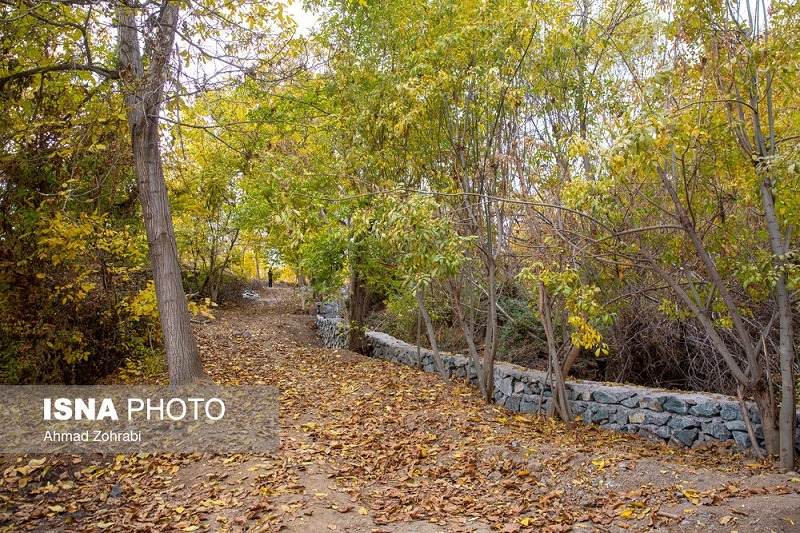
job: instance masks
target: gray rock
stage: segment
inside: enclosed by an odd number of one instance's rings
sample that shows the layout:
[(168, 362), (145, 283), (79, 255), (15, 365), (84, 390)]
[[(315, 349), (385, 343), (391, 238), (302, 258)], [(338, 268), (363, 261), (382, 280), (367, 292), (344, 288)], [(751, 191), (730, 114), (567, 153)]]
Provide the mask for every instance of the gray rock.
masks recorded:
[(709, 418), (716, 416), (720, 411), (720, 405), (716, 402), (703, 402), (697, 404), (690, 407), (689, 413), (693, 415)]
[(634, 408), (638, 406), (639, 404), (639, 397), (638, 395), (634, 393), (633, 395), (627, 398), (622, 400), (620, 403), (624, 406), (630, 408)]
[(599, 407), (594, 410), (591, 418), (593, 422), (597, 423), (598, 422), (605, 421), (609, 420), (610, 413), (608, 408), (603, 407)]
[(727, 421), (738, 420), (742, 420), (742, 416), (741, 409), (738, 404), (730, 402), (726, 402), (721, 404), (720, 416), (723, 420)]
[(568, 400), (573, 401), (578, 400), (580, 394), (578, 391), (572, 390), (567, 390), (567, 396)]
[(741, 420), (732, 420), (730, 421), (726, 421), (724, 424), (727, 429), (731, 431), (747, 431), (747, 428), (745, 422)]
[(662, 412), (663, 408), (661, 403), (659, 399), (654, 397), (647, 396), (643, 397), (639, 400), (639, 406), (643, 408), (649, 409), (658, 412)]
[(749, 436), (746, 432), (735, 431), (731, 433), (735, 442), (740, 448), (745, 449), (750, 448), (751, 444)]
[(535, 413), (538, 404), (536, 402), (528, 401), (524, 398), (520, 403), (519, 411), (522, 413)]
[(631, 392), (608, 391), (600, 390), (594, 392), (593, 396), (593, 400), (596, 402), (606, 404), (619, 404), (623, 400), (631, 396)]
[(611, 414), (609, 420), (612, 424), (619, 425), (620, 427), (628, 423), (628, 416), (627, 411), (619, 411)]
[(669, 438), (671, 434), (671, 429), (666, 426), (656, 427), (656, 433), (661, 437), (665, 439)]
[(501, 379), (497, 387), (498, 390), (507, 396), (511, 396), (514, 391), (514, 385), (513, 378), (509, 377)]
[(651, 426), (641, 426), (638, 430), (638, 434), (643, 437), (649, 439), (663, 442), (665, 437), (664, 437), (656, 431), (658, 428)]
[(665, 412), (661, 413), (657, 413), (645, 411), (645, 419), (644, 423), (659, 426), (663, 426), (667, 424), (673, 415)]
[(506, 408), (512, 411), (519, 411), (521, 400), (521, 395), (513, 395), (508, 397), (505, 404)]
[(731, 433), (726, 427), (723, 423), (717, 422), (711, 422), (713, 423), (704, 424), (702, 428), (703, 433), (712, 437), (720, 441), (726, 441), (731, 439)]
[(663, 409), (666, 411), (678, 414), (687, 414), (689, 410), (689, 404), (686, 402), (676, 397), (672, 396), (667, 396), (664, 401), (662, 405)]
[(585, 411), (586, 410), (588, 405), (587, 402), (579, 401), (570, 401), (569, 404), (573, 412), (577, 413), (581, 413)]
[(673, 415), (669, 420), (667, 424), (668, 426), (677, 430), (684, 430), (690, 428), (695, 428), (700, 426), (700, 422), (695, 418), (691, 416)]
[(690, 447), (693, 444), (698, 435), (698, 431), (695, 429), (680, 429), (682, 430), (677, 430), (672, 433), (673, 439), (677, 441), (684, 446)]

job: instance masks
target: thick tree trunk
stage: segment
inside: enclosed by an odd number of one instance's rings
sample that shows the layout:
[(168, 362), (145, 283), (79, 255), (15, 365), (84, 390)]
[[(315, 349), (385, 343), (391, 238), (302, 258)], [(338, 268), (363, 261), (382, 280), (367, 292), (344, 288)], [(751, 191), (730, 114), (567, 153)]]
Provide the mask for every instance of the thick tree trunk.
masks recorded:
[(349, 349), (359, 353), (366, 353), (367, 347), (364, 335), (366, 331), (366, 318), (369, 311), (370, 303), (370, 293), (357, 268), (351, 267), (349, 303), (348, 309), (349, 337)]
[(159, 144), (159, 120), (168, 60), (174, 39), (178, 17), (178, 7), (174, 4), (165, 4), (157, 18), (158, 28), (146, 76), (140, 51), (136, 19), (128, 10), (120, 7), (119, 16), (120, 73), (123, 81), (128, 123), (130, 127), (134, 162), (148, 243), (171, 386), (178, 386), (206, 378), (192, 330), (181, 274)]
[(766, 382), (763, 380), (757, 383), (755, 388), (750, 391), (755, 401), (758, 410), (764, 437), (766, 453), (773, 455), (779, 453), (780, 434), (775, 404), (769, 393)]

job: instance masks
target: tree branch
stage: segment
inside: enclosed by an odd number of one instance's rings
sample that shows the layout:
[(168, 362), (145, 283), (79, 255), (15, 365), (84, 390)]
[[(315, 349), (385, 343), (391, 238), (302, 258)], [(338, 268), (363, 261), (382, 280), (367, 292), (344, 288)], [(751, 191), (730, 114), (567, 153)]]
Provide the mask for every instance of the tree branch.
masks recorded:
[(93, 65), (82, 64), (73, 62), (68, 62), (60, 64), (38, 67), (13, 73), (7, 76), (0, 77), (0, 91), (4, 90), (6, 85), (10, 82), (20, 79), (28, 78), (37, 75), (52, 72), (74, 72), (78, 71), (89, 72), (100, 75), (107, 79), (111, 79), (115, 80), (121, 78), (118, 69), (111, 70)]

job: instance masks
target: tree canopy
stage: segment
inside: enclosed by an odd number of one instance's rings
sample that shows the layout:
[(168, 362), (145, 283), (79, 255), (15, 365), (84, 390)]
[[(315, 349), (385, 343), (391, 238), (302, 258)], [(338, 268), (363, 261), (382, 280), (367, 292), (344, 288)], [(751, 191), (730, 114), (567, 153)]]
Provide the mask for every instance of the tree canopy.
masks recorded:
[[(127, 347), (110, 356), (103, 346), (109, 337), (142, 351), (161, 330), (176, 380), (202, 378), (184, 297), (218, 300), (231, 277), (256, 277), (270, 267), (290, 273), (319, 295), (336, 297), (345, 285), (351, 348), (363, 349), (363, 331), (375, 311), (388, 310), (399, 329), (424, 331), (435, 353), (446, 329), (470, 356), (486, 401), (492, 401), (493, 365), (513, 328), (540, 342), (557, 400), (551, 412), (571, 421), (562, 381), (582, 352), (626, 368), (667, 365), (665, 344), (674, 343), (685, 382), (753, 398), (758, 405), (768, 452), (779, 454), (786, 469), (794, 463), (800, 275), (797, 224), (800, 219), (800, 126), (798, 85), (800, 8), (792, 2), (601, 0), (306, 1), (319, 26), (307, 36), (299, 35), (280, 2), (110, 2), (6, 3), (2, 9), (0, 211), (2, 217), (0, 303), (4, 308), (0, 368), (5, 381), (80, 380), (77, 370), (118, 365)], [(643, 331), (670, 343), (644, 341), (630, 332)]]

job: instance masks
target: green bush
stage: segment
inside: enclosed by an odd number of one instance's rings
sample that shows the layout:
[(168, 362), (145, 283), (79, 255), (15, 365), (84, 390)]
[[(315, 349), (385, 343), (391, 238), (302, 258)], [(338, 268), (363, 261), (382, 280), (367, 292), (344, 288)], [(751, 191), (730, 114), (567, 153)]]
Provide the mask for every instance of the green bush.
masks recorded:
[(499, 313), (498, 350), (498, 356), (515, 361), (522, 356), (526, 358), (535, 357), (547, 354), (547, 344), (544, 330), (539, 320), (531, 308), (528, 301), (518, 298), (514, 298), (501, 295), (498, 302), (500, 306), (513, 320), (509, 320), (503, 313)]

